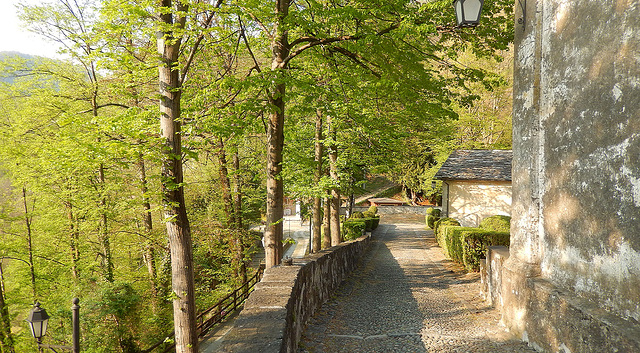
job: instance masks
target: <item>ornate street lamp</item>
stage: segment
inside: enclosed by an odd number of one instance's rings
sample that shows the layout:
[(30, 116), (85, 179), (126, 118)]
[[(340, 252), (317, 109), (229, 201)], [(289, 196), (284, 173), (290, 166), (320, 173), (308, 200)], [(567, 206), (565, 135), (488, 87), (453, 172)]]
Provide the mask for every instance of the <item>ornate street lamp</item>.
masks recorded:
[(29, 324), (33, 336), (37, 341), (40, 352), (43, 348), (52, 350), (53, 352), (57, 352), (56, 349), (65, 350), (69, 350), (75, 353), (80, 353), (79, 340), (80, 336), (79, 321), (79, 299), (74, 297), (72, 308), (72, 328), (73, 326), (72, 346), (48, 345), (42, 344), (42, 338), (46, 333), (49, 316), (44, 308), (40, 308), (40, 303), (36, 302), (33, 308), (30, 312), (26, 320)]
[(33, 308), (30, 312), (26, 320), (29, 324), (33, 336), (38, 342), (40, 344), (42, 338), (46, 333), (49, 316), (45, 309), (40, 308), (40, 303), (36, 302)]
[(479, 24), (480, 17), (484, 0), (454, 0), (453, 4), (455, 9), (456, 14), (457, 24), (460, 27), (473, 27)]

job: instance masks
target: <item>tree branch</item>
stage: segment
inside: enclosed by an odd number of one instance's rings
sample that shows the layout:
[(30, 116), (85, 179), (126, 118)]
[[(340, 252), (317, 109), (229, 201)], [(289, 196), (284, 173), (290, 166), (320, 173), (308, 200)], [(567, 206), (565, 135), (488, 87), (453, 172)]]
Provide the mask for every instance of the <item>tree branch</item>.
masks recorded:
[[(108, 103), (106, 104), (99, 105), (95, 108), (97, 109), (104, 108), (109, 106), (113, 106), (120, 107), (126, 109), (132, 108), (131, 107), (123, 104), (115, 103)], [(87, 110), (78, 112), (80, 114), (88, 113), (93, 111), (93, 109), (91, 109)]]
[(261, 72), (260, 66), (251, 48), (245, 33), (245, 27), (243, 22), (242, 21), (240, 16), (238, 14), (238, 17), (239, 23), (241, 27), (241, 31), (240, 31), (242, 38), (245, 43), (247, 49), (254, 63), (254, 67), (250, 68), (249, 75), (250, 75), (252, 70), (255, 69), (258, 73), (262, 73)]
[[(335, 51), (345, 56), (358, 65), (367, 70), (371, 72), (376, 78), (381, 78), (381, 74), (377, 72), (368, 65), (363, 62), (365, 59), (361, 56), (338, 46), (336, 46), (329, 49), (331, 51)], [(371, 64), (374, 66), (376, 65)]]
[[(299, 38), (293, 41), (290, 46), (292, 47), (298, 44), (308, 43), (295, 50), (292, 50), (290, 54), (285, 58), (282, 64), (282, 67), (286, 67), (290, 60), (291, 60), (306, 50), (313, 47), (320, 45), (332, 44), (340, 42), (349, 41), (355, 41), (359, 39), (363, 38), (363, 35), (347, 35), (338, 37), (324, 38), (319, 39), (317, 38), (308, 36)], [(381, 36), (386, 34), (400, 27), (400, 22), (397, 22), (386, 28), (380, 31), (375, 34), (377, 36)]]
[[(196, 39), (192, 47), (188, 58), (181, 72), (180, 83), (179, 82), (180, 88), (183, 84), (185, 79), (186, 79), (186, 75), (194, 59), (200, 44), (206, 35), (202, 31)], [(216, 13), (215, 11), (211, 11), (204, 24), (204, 28), (209, 28), (214, 17)], [(222, 0), (218, 0), (214, 8), (218, 8), (222, 5)]]

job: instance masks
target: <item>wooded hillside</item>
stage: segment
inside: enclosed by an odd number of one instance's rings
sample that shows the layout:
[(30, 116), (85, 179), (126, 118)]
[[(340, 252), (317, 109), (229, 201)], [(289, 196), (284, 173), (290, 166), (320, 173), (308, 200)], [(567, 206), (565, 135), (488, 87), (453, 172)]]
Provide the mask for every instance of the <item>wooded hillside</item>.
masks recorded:
[[(302, 201), (304, 212), (329, 215), (325, 235), (335, 243), (341, 240), (337, 210), (341, 195), (350, 195), (367, 177), (382, 174), (402, 184), (410, 198), (427, 197), (438, 192), (430, 187), (433, 168), (457, 147), (493, 148), (510, 146), (510, 45), (513, 31), (512, 0), (485, 2), (482, 25), (474, 29), (455, 28), (451, 1), (305, 1), (143, 0), (53, 0), (42, 5), (18, 7), (25, 27), (61, 45), (62, 60), (6, 55), (0, 57), (0, 253), (0, 353), (36, 351), (24, 319), (36, 300), (52, 315), (46, 340), (51, 344), (67, 344), (71, 333), (71, 298), (80, 297), (83, 352), (142, 352), (175, 328), (176, 352), (197, 352), (193, 316), (253, 274), (252, 255), (260, 249), (260, 234), (250, 231), (252, 226), (265, 224), (266, 267), (279, 264), (282, 253), (282, 197)], [(321, 198), (334, 209), (321, 210)], [(320, 245), (320, 227), (313, 234)]]

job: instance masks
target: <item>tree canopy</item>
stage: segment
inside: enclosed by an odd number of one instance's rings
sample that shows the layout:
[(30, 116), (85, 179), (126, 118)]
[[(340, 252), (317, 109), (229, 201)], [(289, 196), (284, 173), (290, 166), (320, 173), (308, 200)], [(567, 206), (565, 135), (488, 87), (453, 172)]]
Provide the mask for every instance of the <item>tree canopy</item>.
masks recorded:
[[(153, 346), (176, 327), (191, 327), (191, 331), (176, 330), (177, 352), (193, 352), (198, 348), (193, 326), (194, 314), (206, 308), (257, 270), (252, 255), (260, 249), (260, 234), (250, 230), (264, 224), (267, 267), (278, 264), (281, 258), (283, 196), (308, 203), (323, 198), (340, 208), (340, 195), (349, 194), (371, 175), (385, 175), (401, 183), (414, 200), (437, 193), (430, 185), (434, 168), (455, 148), (508, 148), (510, 144), (510, 45), (513, 33), (512, 0), (486, 1), (481, 25), (473, 29), (455, 28), (451, 1), (365, 0), (322, 1), (126, 0), (53, 0), (37, 5), (20, 5), (18, 10), (27, 28), (61, 45), (63, 60), (2, 55), (0, 66), (0, 248), (0, 328), (11, 322), (9, 330), (0, 331), (0, 352), (27, 351), (35, 346), (22, 319), (37, 300), (53, 315), (49, 330), (51, 342), (64, 343), (70, 336), (70, 299), (79, 296), (83, 308), (83, 352), (139, 352)], [(333, 222), (332, 242), (340, 241), (338, 213), (332, 212)]]

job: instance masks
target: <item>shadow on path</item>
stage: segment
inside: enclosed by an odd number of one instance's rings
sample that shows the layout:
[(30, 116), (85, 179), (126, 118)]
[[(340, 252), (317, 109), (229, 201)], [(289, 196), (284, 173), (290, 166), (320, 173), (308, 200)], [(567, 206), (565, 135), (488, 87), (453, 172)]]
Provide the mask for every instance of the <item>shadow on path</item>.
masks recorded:
[(502, 352), (534, 352), (519, 341), (510, 339), (498, 324), (499, 317), (494, 310), (486, 306), (479, 296), (478, 276), (453, 270), (450, 263), (443, 258), (441, 249), (436, 247), (431, 231), (426, 231), (422, 224), (382, 224), (374, 233), (371, 247), (359, 266), (350, 278), (342, 283), (335, 297), (326, 303), (310, 321), (300, 343), (300, 352)]
[(343, 282), (334, 299), (323, 306), (320, 313), (314, 317), (305, 334), (304, 346), (308, 338), (313, 339), (322, 338), (320, 344), (312, 351), (323, 352), (361, 352), (386, 351), (396, 346), (403, 346), (415, 352), (427, 352), (420, 338), (420, 332), (424, 318), (412, 294), (411, 281), (405, 274), (404, 270), (395, 259), (386, 242), (396, 238), (395, 226), (381, 225), (385, 231), (377, 233), (366, 256), (359, 267), (349, 279)]

